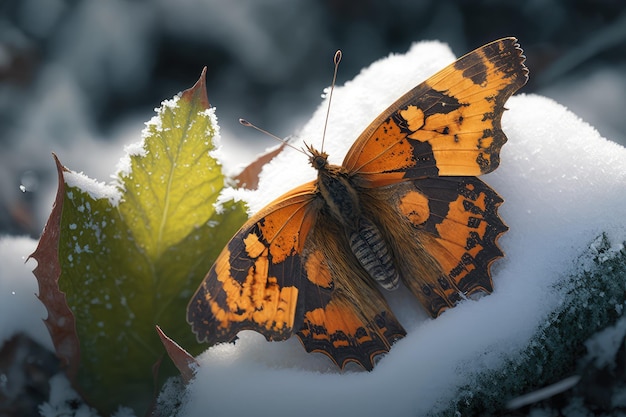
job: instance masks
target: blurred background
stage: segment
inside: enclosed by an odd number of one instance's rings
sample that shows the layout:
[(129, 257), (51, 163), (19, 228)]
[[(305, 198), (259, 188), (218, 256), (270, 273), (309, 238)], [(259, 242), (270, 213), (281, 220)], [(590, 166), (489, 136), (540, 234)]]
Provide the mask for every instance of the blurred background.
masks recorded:
[(332, 78), (332, 56), (337, 48), (344, 52), (337, 83), (352, 79), (364, 66), (393, 52), (404, 53), (413, 42), (432, 39), (447, 42), (457, 56), (503, 36), (517, 36), (526, 54), (531, 79), (523, 91), (552, 97), (598, 129), (603, 136), (626, 145), (626, 4), (621, 0), (532, 0), (526, 1), (374, 0), (142, 0), (0, 0), (0, 234), (25, 234), (38, 238), (51, 206), (57, 183), (51, 152), (55, 152), (67, 167), (108, 183), (125, 144), (139, 141), (143, 123), (152, 118), (154, 106), (194, 84), (204, 66), (208, 67), (207, 82), (210, 102), (217, 107), (224, 142), (232, 164), (245, 164), (274, 141), (238, 124), (237, 119), (242, 116), (281, 137), (297, 132), (320, 102), (320, 95)]

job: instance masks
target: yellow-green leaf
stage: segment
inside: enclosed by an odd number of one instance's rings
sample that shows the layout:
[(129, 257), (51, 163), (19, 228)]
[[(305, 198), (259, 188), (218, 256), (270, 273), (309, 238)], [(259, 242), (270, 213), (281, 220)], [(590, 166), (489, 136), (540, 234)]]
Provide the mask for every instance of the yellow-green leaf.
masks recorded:
[[(165, 102), (144, 130), (142, 144), (132, 147), (115, 186), (104, 186), (79, 174), (59, 169), (62, 180), (57, 201), (62, 211), (54, 210), (41, 242), (55, 241), (58, 245), (58, 286), (75, 318), (80, 354), (57, 343), (56, 350), (69, 352), (64, 357), (73, 369), (78, 369), (74, 384), (90, 403), (104, 414), (113, 413), (120, 405), (131, 406), (139, 416), (146, 412), (155, 394), (152, 366), (164, 357), (165, 350), (155, 330), (155, 325), (160, 326), (167, 335), (194, 354), (202, 351), (184, 318), (188, 301), (226, 242), (247, 217), (241, 204), (227, 203), (219, 214), (213, 206), (225, 182), (219, 163), (211, 154), (214, 149), (218, 125), (205, 93), (204, 74), (194, 87)], [(46, 304), (46, 294), (39, 294), (49, 311), (62, 311), (52, 317), (64, 317), (63, 302)], [(55, 279), (52, 273), (39, 273), (38, 279)], [(46, 251), (39, 249), (33, 256), (40, 262)], [(72, 338), (56, 337), (60, 341), (75, 343)], [(171, 374), (176, 372), (172, 365), (166, 369)]]

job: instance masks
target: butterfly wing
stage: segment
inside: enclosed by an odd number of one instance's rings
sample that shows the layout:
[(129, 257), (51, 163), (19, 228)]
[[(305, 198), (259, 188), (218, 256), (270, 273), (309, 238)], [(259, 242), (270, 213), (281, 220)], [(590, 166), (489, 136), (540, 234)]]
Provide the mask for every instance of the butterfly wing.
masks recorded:
[(345, 158), (344, 166), (364, 195), (361, 201), (369, 218), (376, 220), (389, 245), (403, 281), (434, 318), (462, 298), (477, 291), (492, 292), (490, 265), (503, 254), (497, 245), (497, 238), (508, 229), (496, 213), (502, 199), (487, 185), (473, 176), (491, 172), (499, 165), (499, 152), (507, 138), (499, 125), (506, 100), (527, 81), (527, 71), (521, 49), (514, 38), (505, 38), (486, 45), (462, 57), (403, 96), (378, 117), (360, 136)]
[[(439, 288), (435, 286), (429, 289), (433, 292), (450, 295), (450, 290), (455, 289), (466, 296), (479, 291), (492, 292), (493, 287), (489, 271), (492, 262), (503, 255), (497, 244), (497, 238), (509, 229), (498, 216), (497, 210), (503, 200), (494, 190), (476, 177), (448, 177), (436, 179), (425, 179), (412, 184), (430, 200), (428, 218), (423, 221), (412, 223), (415, 229), (428, 233), (434, 240), (425, 250), (439, 262), (449, 283), (438, 282)], [(401, 197), (409, 201), (416, 195), (405, 195)], [(401, 213), (410, 220), (410, 216)]]
[[(501, 254), (495, 240), (506, 228), (495, 212), (501, 200), (494, 191), (474, 177), (442, 178), (446, 175), (478, 175), (495, 169), (499, 161), (499, 151), (506, 138), (499, 126), (505, 100), (526, 82), (527, 75), (520, 49), (512, 37), (485, 46), (463, 57), (402, 97), (374, 121), (357, 140), (346, 157), (343, 166), (363, 195), (361, 199), (365, 215), (377, 223), (387, 242), (405, 283), (434, 317), (464, 295), (478, 290), (491, 291), (488, 266)], [(317, 192), (314, 181), (296, 189), (275, 201), (246, 223), (224, 249), (189, 303), (187, 318), (199, 340), (214, 343), (233, 340), (239, 330), (250, 329), (260, 332), (269, 340), (284, 340), (295, 332), (308, 352), (323, 352), (342, 368), (351, 361), (371, 370), (377, 355), (388, 351), (392, 343), (405, 334), (376, 285), (353, 254), (344, 230), (329, 214)]]
[(454, 175), (480, 175), (494, 170), (499, 165), (499, 151), (507, 139), (501, 129), (500, 122), (506, 100), (527, 81), (527, 70), (523, 63), (525, 58), (515, 38), (505, 38), (488, 44), (465, 55), (404, 95), (373, 121), (352, 146), (343, 163), (348, 172), (357, 173), (364, 187), (377, 187), (409, 179)]
[(254, 330), (264, 335), (268, 340), (285, 340), (296, 332), (307, 351), (324, 353), (342, 368), (349, 362), (355, 362), (367, 369), (372, 369), (375, 355), (387, 352), (394, 341), (406, 333), (393, 315), (379, 291), (368, 282), (367, 277), (352, 273), (351, 268), (359, 268), (348, 255), (350, 250), (343, 231), (320, 210), (321, 200), (316, 194), (315, 183), (311, 182), (295, 189), (269, 205), (248, 221), (235, 235), (224, 249), (190, 301), (187, 311), (187, 319), (199, 341), (211, 344), (232, 341), (240, 330)]
[(309, 280), (315, 284), (316, 288), (310, 288), (304, 293), (305, 307), (303, 326), (297, 334), (308, 352), (321, 352), (327, 354), (340, 368), (344, 368), (347, 363), (354, 362), (369, 370), (373, 369), (376, 355), (388, 352), (393, 342), (407, 334), (393, 314), (378, 288), (353, 255), (343, 227), (336, 223), (330, 215), (321, 211), (307, 245), (307, 258), (306, 262)]
[(493, 287), (490, 272), (491, 263), (504, 255), (497, 244), (497, 238), (508, 229), (498, 215), (497, 210), (502, 200), (490, 187), (476, 177), (440, 177), (397, 183), (386, 187), (365, 190), (364, 204), (367, 213), (376, 213), (380, 230), (384, 233), (404, 283), (418, 299), (432, 317), (436, 317), (446, 309), (453, 306), (464, 297), (479, 291), (490, 293)]
[(285, 340), (300, 327), (302, 312), (301, 281), (304, 275), (302, 254), (307, 235), (313, 226), (316, 206), (315, 186), (313, 182), (302, 185), (281, 197), (254, 216), (237, 232), (220, 254), (188, 305), (187, 319), (199, 341), (212, 344), (233, 340), (239, 331), (248, 329), (260, 332), (269, 340)]

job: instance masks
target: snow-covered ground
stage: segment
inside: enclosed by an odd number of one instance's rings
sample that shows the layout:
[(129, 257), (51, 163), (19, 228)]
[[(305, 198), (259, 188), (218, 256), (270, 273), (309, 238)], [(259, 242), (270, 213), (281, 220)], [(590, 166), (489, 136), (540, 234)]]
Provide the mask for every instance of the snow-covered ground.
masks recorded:
[[(596, 130), (562, 106), (547, 98), (521, 94), (508, 100), (502, 126), (509, 139), (501, 154), (501, 165), (496, 171), (483, 177), (506, 200), (499, 213), (511, 229), (499, 240), (506, 257), (494, 265), (494, 293), (477, 301), (465, 302), (434, 320), (429, 319), (405, 294), (394, 294), (391, 305), (409, 332), (407, 337), (396, 344), (371, 373), (357, 372), (337, 373), (326, 358), (306, 354), (296, 339), (281, 343), (267, 343), (262, 336), (252, 333), (244, 334), (236, 344), (210, 348), (200, 359), (201, 367), (196, 379), (189, 387), (184, 415), (203, 415), (229, 416), (252, 414), (282, 416), (332, 415), (387, 416), (423, 415), (452, 400), (457, 388), (469, 383), (476, 374), (500, 367), (528, 344), (535, 331), (562, 300), (552, 286), (569, 273), (574, 273), (574, 262), (603, 231), (618, 249), (626, 236), (626, 149), (601, 137)], [(346, 85), (335, 91), (325, 144), (332, 163), (340, 163), (355, 137), (382, 110), (408, 89), (454, 58), (444, 45), (436, 43), (418, 43), (405, 55), (395, 55), (375, 63)], [(288, 149), (264, 168), (258, 192), (245, 192), (254, 211), (286, 190), (314, 177), (315, 173), (307, 164), (305, 156)], [(298, 136), (319, 147), (326, 106), (322, 105)]]
[[(506, 256), (493, 266), (494, 294), (465, 302), (434, 320), (427, 318), (415, 301), (403, 291), (390, 295), (390, 303), (408, 332), (369, 374), (353, 368), (339, 373), (325, 356), (307, 354), (296, 339), (272, 344), (256, 333), (242, 332), (236, 344), (212, 347), (199, 357), (200, 369), (183, 396), (179, 416), (237, 416), (241, 415), (310, 416), (328, 415), (391, 416), (423, 415), (446, 406), (461, 387), (471, 383), (476, 374), (497, 369), (521, 352), (562, 299), (555, 284), (577, 270), (577, 260), (603, 231), (613, 246), (618, 250), (626, 239), (626, 149), (601, 137), (596, 130), (559, 104), (544, 97), (522, 93), (509, 99), (502, 124), (509, 140), (501, 152), (501, 165), (496, 171), (483, 177), (505, 200), (499, 212), (510, 229), (499, 241)], [(351, 81), (335, 90), (325, 145), (332, 163), (340, 163), (356, 136), (375, 116), (404, 92), (455, 59), (449, 49), (439, 42), (417, 43), (407, 54), (390, 56), (373, 64)], [(32, 260), (24, 265), (24, 258), (34, 250), (35, 240), (7, 237), (0, 239), (0, 344), (18, 331), (24, 331), (45, 346), (51, 346), (41, 319), (46, 313), (34, 295), (37, 291)], [(263, 169), (258, 192), (228, 192), (248, 200), (253, 211), (288, 189), (314, 177), (314, 172), (303, 155), (288, 149)], [(319, 147), (326, 106), (324, 102), (297, 137)], [(69, 392), (57, 378), (55, 396), (44, 408), (46, 417), (59, 415), (59, 392)]]

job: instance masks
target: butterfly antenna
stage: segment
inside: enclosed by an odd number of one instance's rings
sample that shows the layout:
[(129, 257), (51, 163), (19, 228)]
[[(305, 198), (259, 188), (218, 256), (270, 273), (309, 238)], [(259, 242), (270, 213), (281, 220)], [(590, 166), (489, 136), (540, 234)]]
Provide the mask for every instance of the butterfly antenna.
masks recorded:
[(288, 141), (273, 134), (263, 129), (262, 129), (246, 120), (241, 117), (238, 122), (244, 126), (252, 128), (270, 137), (295, 150), (306, 155), (308, 154), (301, 149), (297, 148), (289, 143)]
[(336, 80), (338, 70), (338, 66), (342, 58), (342, 54), (341, 50), (337, 50), (335, 54), (333, 59), (334, 65), (334, 72), (329, 94), (329, 99), (328, 103), (327, 110), (323, 132), (322, 137), (322, 141), (321, 150), (324, 151), (324, 145), (326, 133), (330, 111), (332, 98)]

